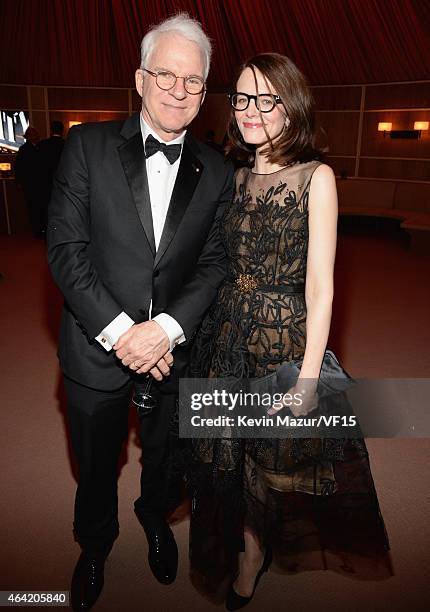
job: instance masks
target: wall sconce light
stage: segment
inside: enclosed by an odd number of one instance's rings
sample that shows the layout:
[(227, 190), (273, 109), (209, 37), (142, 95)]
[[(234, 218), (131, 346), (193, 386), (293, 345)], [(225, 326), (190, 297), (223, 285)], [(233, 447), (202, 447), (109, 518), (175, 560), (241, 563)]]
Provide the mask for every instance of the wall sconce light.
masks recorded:
[(69, 129), (73, 126), (75, 125), (79, 125), (83, 122), (79, 121), (69, 121)]
[(429, 121), (415, 121), (413, 130), (392, 130), (392, 123), (388, 122), (378, 122), (378, 131), (382, 131), (385, 137), (388, 132), (391, 139), (419, 139), (421, 136), (421, 131), (425, 131), (429, 129)]
[(0, 177), (8, 177), (12, 175), (12, 167), (11, 163), (2, 163), (4, 162), (0, 163)]
[(414, 124), (414, 130), (418, 131), (419, 132), (419, 136), (417, 137), (421, 137), (421, 131), (427, 131), (429, 128), (429, 122), (427, 121), (415, 121)]

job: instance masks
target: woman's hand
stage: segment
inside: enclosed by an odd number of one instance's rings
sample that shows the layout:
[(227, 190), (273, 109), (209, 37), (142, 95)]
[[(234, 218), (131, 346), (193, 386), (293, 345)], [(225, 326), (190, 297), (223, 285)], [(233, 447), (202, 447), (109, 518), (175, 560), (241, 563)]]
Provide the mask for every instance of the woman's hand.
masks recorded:
[(318, 381), (313, 379), (301, 379), (299, 378), (294, 386), (284, 394), (282, 400), (268, 410), (267, 413), (270, 417), (287, 406), (289, 408), (294, 416), (304, 416), (317, 408), (319, 399), (317, 388)]

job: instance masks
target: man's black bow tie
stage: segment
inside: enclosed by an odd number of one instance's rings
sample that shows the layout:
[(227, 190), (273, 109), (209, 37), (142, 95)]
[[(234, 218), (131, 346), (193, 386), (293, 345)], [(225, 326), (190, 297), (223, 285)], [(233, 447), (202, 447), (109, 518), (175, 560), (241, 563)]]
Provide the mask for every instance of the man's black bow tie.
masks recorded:
[(149, 134), (145, 142), (145, 157), (148, 158), (159, 151), (163, 153), (171, 164), (172, 164), (180, 157), (182, 144), (175, 144), (169, 145), (160, 142), (156, 139), (150, 134)]

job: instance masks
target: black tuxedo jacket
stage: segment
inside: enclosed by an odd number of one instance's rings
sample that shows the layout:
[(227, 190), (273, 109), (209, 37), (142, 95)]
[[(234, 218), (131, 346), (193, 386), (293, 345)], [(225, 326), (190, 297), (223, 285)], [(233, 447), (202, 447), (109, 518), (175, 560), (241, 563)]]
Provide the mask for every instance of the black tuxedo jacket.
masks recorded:
[(149, 301), (153, 301), (153, 316), (163, 311), (175, 318), (184, 330), (187, 342), (174, 350), (175, 364), (168, 382), (163, 384), (164, 389), (172, 387), (179, 376), (184, 373), (189, 345), (225, 274), (226, 256), (219, 235), (220, 219), (232, 196), (233, 168), (220, 154), (186, 134), (179, 169), (158, 250), (155, 252), (152, 218), (139, 113), (124, 121), (79, 125), (70, 130), (54, 183), (49, 211), (48, 240), (48, 259), (53, 276), (65, 298), (60, 334), (59, 351), (60, 364), (65, 374), (80, 383), (96, 389), (112, 390), (120, 387), (130, 379), (130, 370), (123, 367), (112, 350), (109, 354), (94, 338), (123, 310), (138, 323), (148, 319)]

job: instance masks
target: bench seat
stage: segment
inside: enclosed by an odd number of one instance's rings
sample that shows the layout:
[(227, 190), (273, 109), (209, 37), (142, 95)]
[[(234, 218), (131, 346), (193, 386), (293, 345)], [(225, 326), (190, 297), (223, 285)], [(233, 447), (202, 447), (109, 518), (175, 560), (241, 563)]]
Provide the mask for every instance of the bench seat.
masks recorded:
[(337, 184), (339, 200), (339, 215), (362, 216), (395, 219), (400, 221), (400, 227), (409, 233), (411, 240), (411, 246), (415, 250), (430, 252), (430, 200), (430, 183), (416, 183), (400, 181), (383, 181), (376, 179), (338, 179)]

